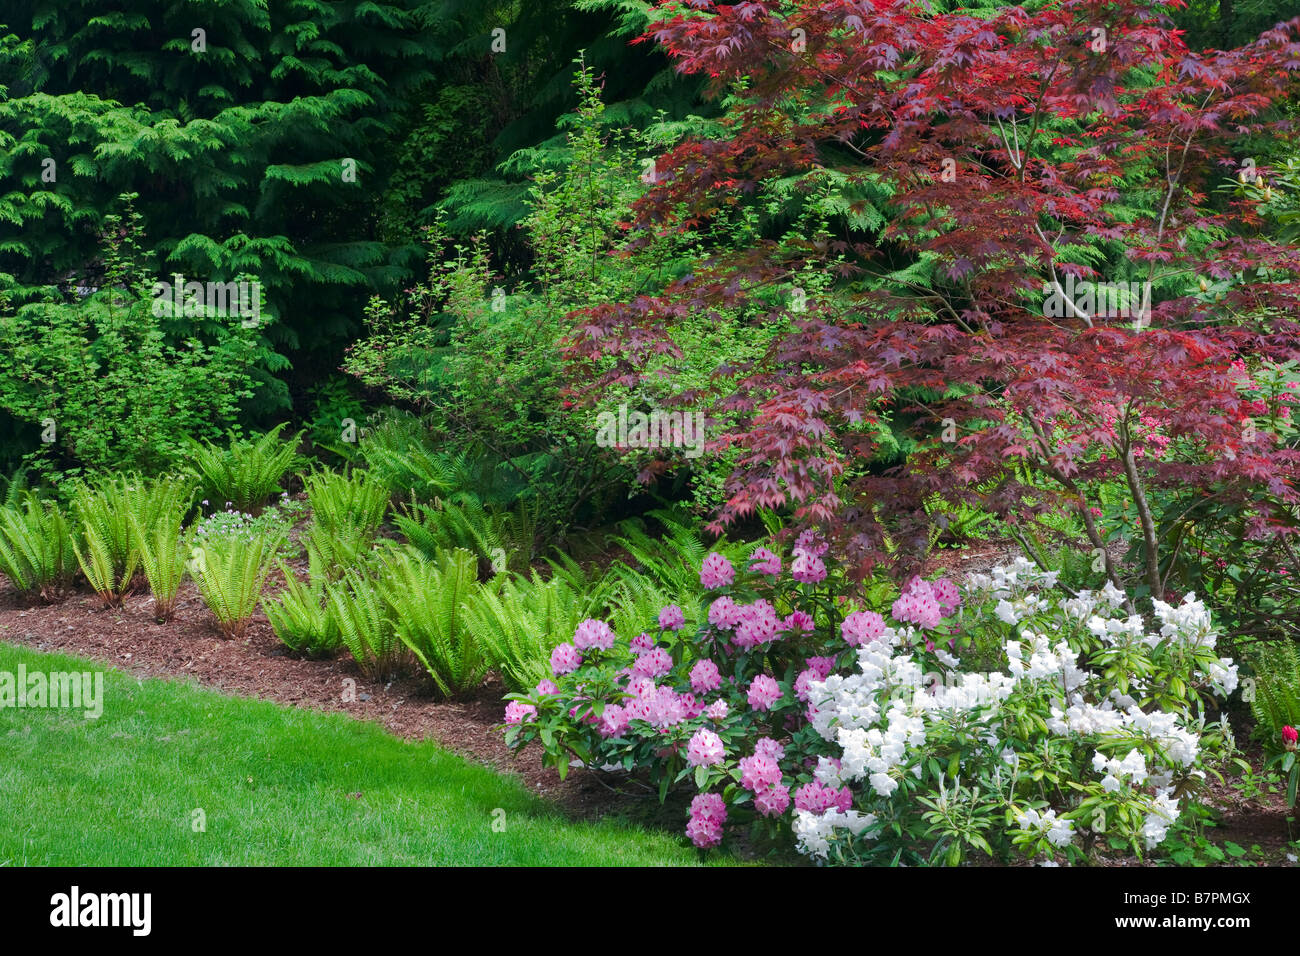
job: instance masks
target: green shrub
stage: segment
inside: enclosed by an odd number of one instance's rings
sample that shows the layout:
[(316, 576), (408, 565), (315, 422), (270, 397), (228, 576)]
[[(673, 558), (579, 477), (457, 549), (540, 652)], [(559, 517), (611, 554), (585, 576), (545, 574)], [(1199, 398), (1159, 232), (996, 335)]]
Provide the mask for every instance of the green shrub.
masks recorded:
[(34, 493), (28, 492), (21, 496), (21, 506), (7, 506), (0, 510), (0, 570), (23, 596), (39, 596), (42, 600), (51, 601), (70, 582), (74, 567), (74, 552), (69, 522), (56, 502), (41, 502)]
[(74, 536), (73, 545), (79, 566), (90, 585), (107, 604), (118, 605), (131, 586), (140, 558), (132, 522), (133, 513), (141, 506), (141, 487), (137, 476), (123, 475), (101, 478), (94, 485), (78, 481), (72, 493), (72, 508), (79, 526), (79, 541)]
[(481, 588), (470, 593), (465, 602), (467, 625), (478, 641), (491, 666), (497, 669), (510, 690), (531, 692), (539, 681), (551, 676), (549, 658), (554, 647), (570, 639), (581, 620), (602, 615), (606, 595), (604, 589), (589, 590), (576, 588), (560, 576), (545, 582), (534, 570), (529, 578), (518, 577), (503, 579), (499, 589)]
[[(131, 589), (137, 572), (142, 569), (141, 541), (148, 541), (152, 547), (151, 555), (155, 560), (154, 572), (165, 593), (169, 570), (158, 563), (168, 561), (158, 535), (168, 535), (173, 528), (179, 537), (180, 523), (188, 511), (193, 497), (192, 484), (186, 479), (168, 476), (148, 482), (133, 474), (100, 476), (92, 481), (79, 481), (73, 486), (72, 505), (78, 527), (73, 546), (81, 570), (93, 589), (110, 605), (118, 605)], [(161, 523), (168, 527), (162, 533), (156, 530)]]
[(174, 614), (176, 597), (185, 573), (186, 562), (190, 559), (194, 532), (183, 533), (182, 528), (194, 498), (194, 487), (188, 480), (164, 479), (146, 488), (145, 494), (148, 505), (144, 514), (131, 514), (129, 518), (140, 563), (154, 599), (155, 620), (161, 623), (170, 620)]
[(1252, 712), (1258, 724), (1258, 732), (1267, 746), (1280, 747), (1282, 729), (1287, 726), (1300, 728), (1300, 649), (1293, 643), (1257, 644), (1249, 658), (1254, 672), (1253, 681), (1253, 695), (1248, 695)]
[[(124, 214), (103, 216), (101, 249), (72, 267), (78, 270), (91, 263), (103, 273), (66, 282), (93, 288), (83, 299), (53, 285), (55, 275), (44, 268), (51, 286), (23, 286), (0, 273), (0, 413), (24, 424), (32, 442), (24, 458), (55, 476), (87, 469), (138, 469), (153, 473), (179, 465), (190, 436), (216, 436), (235, 423), (243, 401), (253, 395), (253, 367), (277, 360), (257, 331), (207, 313), (187, 319), (155, 314), (151, 288), (156, 276), (143, 264), (141, 219), (132, 208), (133, 195), (126, 194)], [(85, 220), (74, 232), (85, 235), (100, 231)], [(67, 211), (80, 204), (63, 197), (55, 205)], [(77, 107), (72, 110), (93, 125), (88, 113)], [(74, 214), (79, 220), (91, 212), (83, 206)], [(66, 252), (70, 244), (60, 241), (59, 251)]]
[(347, 647), (363, 673), (370, 677), (381, 680), (395, 677), (406, 671), (410, 654), (396, 635), (389, 607), (373, 582), (354, 571), (348, 571), (341, 581), (324, 584), (330, 617), (342, 643)]
[(526, 498), (507, 511), (485, 508), (477, 499), (467, 498), (458, 503), (447, 503), (440, 506), (414, 504), (395, 519), (399, 530), (411, 545), (428, 557), (435, 558), (443, 552), (458, 549), (468, 550), (476, 556), (481, 570), (488, 574), (528, 569), (536, 553), (537, 531), (537, 510)]
[(701, 591), (698, 570), (705, 556), (712, 550), (720, 553), (738, 566), (743, 566), (753, 545), (723, 540), (709, 542), (690, 516), (678, 510), (660, 509), (649, 512), (648, 516), (663, 526), (661, 537), (651, 537), (643, 520), (633, 519), (619, 523), (619, 533), (610, 540), (628, 553), (630, 560), (618, 561), (610, 572), (625, 582), (623, 601), (633, 601), (639, 606), (646, 606), (653, 601), (651, 588), (657, 589), (663, 599), (659, 606), (670, 603), (679, 605), (690, 618)]
[(1300, 650), (1293, 642), (1257, 644), (1250, 660), (1254, 669), (1253, 694), (1247, 694), (1257, 723), (1256, 734), (1261, 740), (1268, 758), (1267, 765), (1283, 774), (1286, 781), (1288, 805), (1293, 808), (1297, 800), (1297, 789), (1300, 784), (1300, 764), (1297, 760), (1297, 743), (1296, 732), (1300, 727)]
[(528, 491), (527, 472), (522, 473), (519, 465), (469, 445), (459, 445), (456, 452), (443, 451), (435, 441), (435, 434), (423, 420), (415, 417), (394, 416), (384, 420), (366, 434), (358, 447), (369, 471), (385, 483), (393, 494), (426, 503), (468, 495), (488, 504), (506, 507)]
[(281, 491), (281, 483), (285, 475), (301, 465), (302, 460), (297, 451), (300, 434), (289, 440), (281, 440), (279, 436), (285, 426), (281, 424), (256, 439), (238, 440), (232, 436), (229, 445), (224, 448), (205, 441), (190, 440), (190, 469), (199, 482), (200, 496), (212, 510), (228, 508), (249, 512), (259, 509), (274, 495)]
[(198, 537), (193, 557), (189, 563), (189, 570), (205, 603), (213, 615), (222, 634), (228, 638), (242, 638), (261, 598), (263, 590), (282, 540), (259, 534), (231, 534), (233, 535)]
[(385, 563), (379, 586), (390, 609), (398, 638), (411, 650), (444, 695), (453, 696), (478, 687), (490, 664), (467, 618), (464, 604), (478, 589), (475, 556), (468, 551), (458, 549), (441, 554), (436, 561), (426, 562), (407, 552), (395, 553)]
[(326, 471), (313, 473), (303, 480), (314, 521), (323, 528), (334, 531), (346, 526), (353, 527), (373, 538), (380, 528), (387, 513), (390, 497), (387, 486), (379, 479), (366, 470), (353, 470), (348, 476)]
[(302, 583), (290, 569), (281, 562), (280, 569), (286, 581), (286, 588), (272, 601), (263, 601), (263, 609), (278, 639), (293, 650), (312, 656), (324, 655), (338, 648), (343, 643), (337, 620), (325, 604), (327, 594), (324, 582), (313, 578), (308, 584)]
[(374, 553), (375, 537), (356, 526), (344, 524), (336, 530), (331, 530), (313, 522), (300, 537), (300, 542), (306, 549), (309, 565), (309, 576), (314, 581), (322, 580), (337, 581), (349, 570), (354, 569), (369, 562)]

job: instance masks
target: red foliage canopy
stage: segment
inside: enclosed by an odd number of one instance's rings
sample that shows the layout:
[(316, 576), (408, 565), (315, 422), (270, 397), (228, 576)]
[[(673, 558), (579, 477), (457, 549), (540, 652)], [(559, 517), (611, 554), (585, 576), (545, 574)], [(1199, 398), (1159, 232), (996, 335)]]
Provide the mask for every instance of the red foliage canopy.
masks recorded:
[[(1296, 312), (1300, 251), (1263, 236), (1253, 201), (1215, 188), (1234, 181), (1245, 142), (1291, 134), (1281, 103), (1300, 86), (1300, 17), (1238, 50), (1191, 52), (1156, 0), (1064, 0), (1032, 12), (1016, 6), (988, 14), (933, 14), (912, 0), (718, 3), (660, 3), (660, 21), (640, 40), (665, 47), (683, 72), (709, 75), (715, 92), (731, 95), (723, 136), (689, 138), (656, 161), (657, 184), (636, 206), (633, 233), (701, 226), (750, 200), (763, 181), (834, 167), (845, 179), (888, 194), (887, 223), (869, 243), (860, 231), (824, 241), (766, 241), (740, 254), (715, 257), (659, 295), (590, 309), (570, 341), (576, 381), (592, 395), (614, 380), (633, 381), (646, 356), (671, 349), (673, 323), (690, 313), (754, 304), (756, 291), (790, 284), (797, 268), (843, 256), (864, 274), (924, 263), (930, 280), (922, 286), (887, 282), (810, 300), (792, 335), (708, 399), (743, 421), (713, 442), (744, 449), (721, 524), (760, 507), (796, 503), (799, 516), (828, 530), (863, 573), (883, 556), (886, 524), (898, 542), (920, 533), (926, 499), (938, 492), (1008, 513), (1025, 508), (1028, 494), (1048, 508), (1039, 483), (1046, 480), (1088, 520), (1087, 489), (1104, 478), (1124, 481), (1139, 500), (1153, 487), (1176, 485), (1294, 505), (1299, 454), (1255, 419), (1272, 412), (1243, 392), (1241, 367), (1300, 356)], [(1155, 291), (1139, 322), (1078, 303), (1074, 283), (1105, 280), (1104, 268)], [(920, 443), (904, 464), (886, 472), (865, 468), (885, 417), (910, 422)], [(1159, 434), (1166, 454), (1145, 454), (1140, 434)], [(592, 377), (591, 364), (612, 359), (612, 372)], [(1043, 306), (1045, 296), (1064, 306), (1059, 316)]]

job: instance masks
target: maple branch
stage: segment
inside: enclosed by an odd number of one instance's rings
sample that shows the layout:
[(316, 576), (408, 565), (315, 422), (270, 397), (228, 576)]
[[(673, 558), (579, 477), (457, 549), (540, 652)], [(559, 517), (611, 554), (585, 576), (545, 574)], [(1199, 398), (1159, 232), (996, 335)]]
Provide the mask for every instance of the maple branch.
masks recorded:
[(1159, 568), (1158, 539), (1152, 514), (1136, 464), (1129, 427), (1131, 410), (1131, 405), (1127, 405), (1118, 423), (1122, 425), (1121, 448), (1121, 458), (1127, 484), (1133, 497), (1134, 504), (1139, 516), (1145, 547), (1145, 575), (1154, 599), (1163, 600), (1164, 588)]
[[(1034, 468), (1056, 481), (1074, 496), (1074, 503), (1084, 524), (1086, 534), (1096, 550), (1100, 551), (1107, 577), (1118, 590), (1124, 590), (1114, 563), (1088, 506), (1086, 496), (1072, 479), (1051, 462), (1051, 449), (1043, 426), (1028, 409), (1024, 417), (1033, 431), (1038, 442), (1041, 455), (1040, 461), (1032, 463)], [(1129, 606), (1132, 611), (1131, 601)]]
[(1051, 284), (1067, 307), (1067, 311), (1071, 312), (1077, 318), (1082, 318), (1090, 329), (1094, 326), (1091, 317), (1078, 308), (1066, 294), (1059, 281), (1054, 262), (1054, 248), (1048, 241), (1039, 224), (1035, 220), (1034, 228), (1039, 237), (1048, 248), (1049, 254), (1048, 265), (1051, 276)]

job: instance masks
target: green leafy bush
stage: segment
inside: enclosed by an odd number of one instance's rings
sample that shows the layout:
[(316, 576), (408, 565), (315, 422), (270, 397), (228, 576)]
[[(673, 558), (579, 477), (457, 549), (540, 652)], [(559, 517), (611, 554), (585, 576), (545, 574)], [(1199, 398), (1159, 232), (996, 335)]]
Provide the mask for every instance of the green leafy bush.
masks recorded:
[(170, 317), (155, 314), (151, 274), (141, 265), (139, 218), (129, 207), (126, 216), (108, 215), (104, 222), (104, 276), (87, 280), (83, 298), (54, 287), (24, 287), (0, 272), (0, 411), (28, 427), (30, 445), (25, 458), (53, 474), (121, 468), (159, 471), (178, 464), (189, 435), (214, 436), (233, 424), (242, 401), (252, 394), (250, 370), (261, 356), (256, 333), (235, 321), (192, 322), (181, 334)]
[(634, 600), (643, 606), (651, 601), (650, 588), (655, 587), (662, 595), (659, 605), (678, 604), (691, 615), (698, 602), (700, 588), (697, 569), (712, 549), (734, 562), (740, 562), (754, 545), (720, 539), (711, 544), (705, 540), (705, 534), (690, 516), (678, 509), (656, 509), (646, 515), (663, 528), (659, 536), (652, 536), (643, 519), (630, 519), (619, 524), (619, 533), (611, 537), (611, 542), (627, 552), (628, 558), (617, 562), (610, 570), (625, 581), (625, 600)]
[(280, 569), (286, 581), (286, 588), (273, 600), (263, 600), (263, 609), (278, 639), (293, 650), (312, 656), (326, 655), (341, 646), (342, 640), (337, 618), (326, 606), (327, 591), (324, 581), (314, 578), (304, 585), (291, 570), (281, 562)]
[(324, 585), (332, 627), (336, 630), (342, 643), (346, 646), (363, 673), (375, 679), (391, 679), (406, 671), (409, 665), (410, 653), (396, 634), (390, 609), (375, 583), (358, 573), (349, 570), (339, 582), (331, 582)]
[(211, 535), (199, 537), (189, 564), (189, 570), (205, 603), (215, 618), (219, 630), (226, 638), (242, 638), (257, 608), (282, 540), (261, 534), (243, 534)]
[(42, 501), (30, 491), (23, 494), (17, 504), (0, 508), (0, 570), (20, 593), (26, 596), (39, 596), (42, 600), (51, 601), (69, 584), (75, 567), (75, 556), (68, 519), (55, 501)]
[(366, 470), (353, 470), (347, 476), (327, 471), (313, 473), (304, 479), (304, 487), (310, 504), (313, 520), (324, 529), (334, 532), (345, 526), (355, 527), (363, 536), (373, 538), (380, 528), (387, 513), (390, 496), (387, 486)]
[(199, 492), (206, 505), (213, 510), (224, 508), (247, 512), (258, 510), (280, 491), (282, 481), (286, 475), (303, 463), (297, 449), (300, 433), (289, 440), (281, 440), (279, 436), (285, 426), (281, 424), (256, 439), (240, 440), (231, 435), (229, 443), (225, 448), (206, 441), (191, 440), (189, 446), (189, 468), (199, 482)]
[(349, 570), (358, 568), (370, 562), (375, 552), (375, 536), (356, 526), (346, 523), (333, 530), (313, 522), (300, 537), (300, 543), (306, 548), (310, 577), (313, 581), (320, 580), (337, 581)]
[(1251, 692), (1246, 694), (1257, 723), (1255, 734), (1262, 741), (1267, 757), (1267, 766), (1277, 769), (1286, 779), (1288, 805), (1294, 807), (1297, 800), (1297, 788), (1300, 783), (1300, 765), (1297, 761), (1297, 744), (1300, 740), (1300, 649), (1293, 642), (1256, 644), (1250, 658), (1254, 673), (1247, 685)]
[(163, 479), (147, 487), (145, 493), (149, 498), (148, 514), (131, 514), (129, 518), (140, 563), (154, 599), (155, 621), (164, 622), (172, 619), (177, 595), (185, 574), (187, 560), (192, 558), (191, 547), (195, 531), (183, 532), (182, 527), (193, 502), (195, 491), (191, 481), (183, 479)]
[(469, 622), (464, 604), (478, 589), (475, 555), (461, 548), (440, 555), (436, 561), (424, 561), (409, 553), (398, 552), (385, 562), (379, 585), (390, 610), (397, 636), (412, 652), (443, 694), (453, 696), (477, 687), (491, 664)]
[(468, 629), (474, 634), (486, 656), (511, 690), (530, 692), (539, 681), (550, 676), (549, 658), (553, 647), (569, 638), (582, 620), (604, 612), (607, 588), (576, 588), (561, 576), (546, 581), (534, 570), (529, 578), (517, 577), (502, 579), (499, 589), (481, 588), (471, 592), (464, 603)]
[(80, 529), (72, 543), (79, 566), (90, 585), (107, 604), (118, 605), (130, 589), (140, 561), (133, 518), (148, 526), (152, 525), (147, 499), (142, 493), (142, 485), (137, 475), (101, 477), (95, 483), (77, 482), (72, 495), (72, 508)]
[(459, 503), (448, 502), (441, 505), (412, 505), (394, 520), (400, 531), (411, 545), (431, 559), (442, 553), (460, 548), (472, 552), (477, 558), (481, 568), (492, 574), (529, 567), (535, 555), (538, 534), (536, 509), (527, 499), (521, 501), (507, 511), (484, 507), (477, 499), (468, 498)]

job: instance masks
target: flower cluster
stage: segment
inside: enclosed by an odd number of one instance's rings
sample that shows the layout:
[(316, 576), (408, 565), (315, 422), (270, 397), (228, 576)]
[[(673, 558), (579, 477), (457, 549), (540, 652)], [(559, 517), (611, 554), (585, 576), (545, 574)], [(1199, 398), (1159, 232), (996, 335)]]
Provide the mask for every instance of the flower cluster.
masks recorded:
[[(1142, 852), (1158, 845), (1181, 814), (1177, 797), (1202, 770), (1216, 736), (1191, 718), (1199, 695), (1229, 694), (1237, 683), (1236, 665), (1215, 653), (1215, 631), (1203, 605), (1190, 596), (1178, 605), (1154, 602), (1156, 625), (1126, 611), (1126, 596), (1112, 587), (1070, 596), (1053, 591), (1057, 579), (1022, 560), (970, 578), (962, 589), (948, 579), (911, 579), (878, 609), (835, 591), (845, 582), (817, 538), (803, 535), (787, 565), (773, 544), (755, 549), (745, 562), (710, 553), (700, 571), (702, 624), (692, 633), (680, 606), (660, 610), (656, 630), (620, 640), (603, 620), (586, 620), (551, 653), (552, 675), (531, 694), (511, 695), (503, 728), (512, 746), (536, 740), (561, 774), (578, 758), (584, 765), (648, 776), (662, 793), (693, 788), (685, 834), (702, 850), (720, 845), (729, 822), (754, 821), (776, 838), (792, 834), (798, 849), (820, 861), (930, 861), (928, 848), (942, 848), (944, 863), (975, 853), (998, 858), (1080, 859), (1100, 832), (1114, 833)], [(1040, 785), (1048, 771), (1057, 785)]]
[[(1202, 772), (1204, 734), (1193, 714), (1199, 693), (1226, 695), (1237, 685), (1236, 665), (1214, 653), (1215, 637), (1206, 607), (1190, 595), (1177, 607), (1154, 601), (1157, 629), (1148, 628), (1141, 617), (1121, 612), (1122, 596), (1112, 590), (1067, 597), (1042, 590), (1055, 579), (1022, 561), (972, 579), (961, 624), (986, 646), (1009, 630), (1001, 651), (1006, 671), (962, 671), (958, 657), (919, 646), (912, 628), (890, 627), (873, 641), (857, 646), (857, 672), (807, 684), (813, 728), (838, 748), (838, 762), (819, 765), (817, 779), (829, 786), (850, 785), (860, 816), (847, 818), (848, 807), (796, 808), (795, 829), (802, 852), (821, 858), (871, 858), (885, 831), (862, 820), (888, 821), (915, 835), (933, 831), (935, 821), (961, 820), (962, 815), (940, 811), (964, 800), (968, 819), (1009, 817), (1018, 823), (998, 839), (1028, 855), (1080, 857), (1081, 831), (1113, 833), (1147, 851), (1161, 843), (1180, 812), (1175, 793)], [(1055, 775), (1071, 782), (1052, 791), (1032, 783), (1047, 754)], [(954, 828), (949, 838), (979, 847), (996, 845), (995, 834)], [(1150, 698), (1163, 706), (1142, 708), (1138, 702)]]

